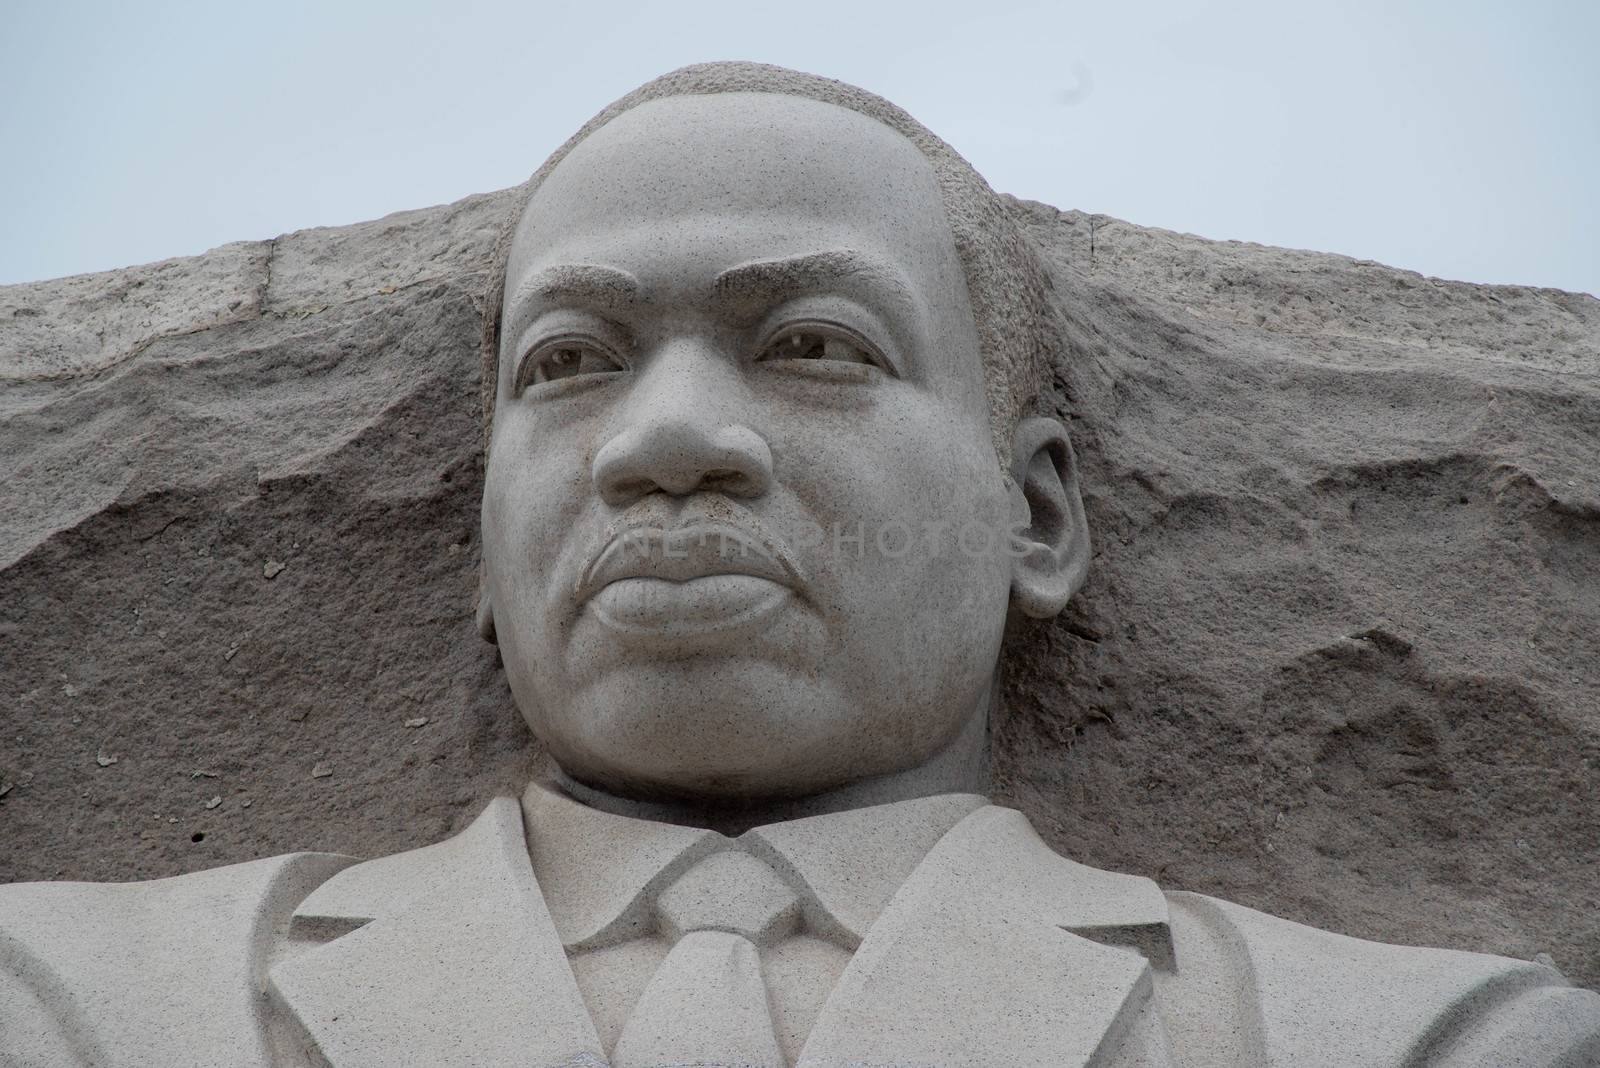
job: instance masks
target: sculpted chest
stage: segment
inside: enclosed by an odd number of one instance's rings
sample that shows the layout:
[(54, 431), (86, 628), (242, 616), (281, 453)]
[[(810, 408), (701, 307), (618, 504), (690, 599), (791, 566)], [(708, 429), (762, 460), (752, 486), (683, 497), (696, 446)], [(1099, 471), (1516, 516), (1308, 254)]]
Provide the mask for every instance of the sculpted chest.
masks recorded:
[[(1164, 941), (1164, 901), (1152, 883), (1117, 876), (1122, 894), (1091, 893), (1072, 904), (1069, 886), (1051, 889), (1050, 855), (1016, 812), (986, 807), (967, 817), (934, 848), (872, 926), (825, 1003), (796, 1063), (811, 1066), (857, 1063), (981, 1064), (1002, 1048), (1012, 1064), (1099, 1064), (1131, 1034), (1155, 1025), (1150, 968), (1141, 954), (1064, 932), (1060, 921), (1076, 919), (1083, 931), (1110, 939)], [(603, 1050), (521, 846), (522, 831), (516, 805), (501, 801), (443, 853), (414, 863), (413, 893), (394, 894), (401, 882), (376, 868), (400, 858), (352, 869), (306, 901), (297, 912), (300, 924), (331, 929), (367, 920), (357, 931), (281, 963), (270, 972), (271, 992), (312, 1042), (338, 1068), (389, 1063), (396, 1050), (428, 1051), (420, 1063), (606, 1064)], [(432, 974), (401, 966), (404, 960), (433, 961)], [(361, 909), (357, 899), (375, 891), (385, 897)], [(471, 904), (457, 900), (467, 884), (478, 890)]]
[[(1148, 880), (1089, 869), (1052, 854), (1015, 811), (989, 806), (973, 811), (939, 840), (873, 923), (829, 995), (795, 1063), (803, 1068), (873, 1065), (979, 1066), (1401, 1068), (1491, 1066), (1514, 1062), (1588, 1068), (1599, 1036), (1600, 999), (1539, 966), (1476, 954), (1386, 946), (1319, 932), (1195, 894), (1164, 895)], [(501, 798), (460, 836), (421, 850), (364, 863), (304, 853), (141, 885), (25, 884), (2, 891), (0, 1048), (9, 1065), (397, 1066), (509, 1065), (598, 1068), (609, 1063), (528, 858), (517, 802)]]

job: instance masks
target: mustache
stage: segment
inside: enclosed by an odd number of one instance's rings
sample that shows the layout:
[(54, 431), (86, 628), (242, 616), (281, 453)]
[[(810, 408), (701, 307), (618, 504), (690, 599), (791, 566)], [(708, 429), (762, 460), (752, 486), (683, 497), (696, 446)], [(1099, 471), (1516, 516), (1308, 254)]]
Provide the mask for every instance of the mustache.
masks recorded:
[(714, 518), (701, 515), (685, 516), (667, 524), (644, 517), (617, 520), (607, 528), (598, 547), (581, 571), (574, 594), (581, 604), (610, 583), (631, 578), (651, 578), (679, 582), (720, 574), (740, 574), (763, 578), (799, 591), (805, 586), (802, 574), (787, 546), (752, 516), (736, 513)]

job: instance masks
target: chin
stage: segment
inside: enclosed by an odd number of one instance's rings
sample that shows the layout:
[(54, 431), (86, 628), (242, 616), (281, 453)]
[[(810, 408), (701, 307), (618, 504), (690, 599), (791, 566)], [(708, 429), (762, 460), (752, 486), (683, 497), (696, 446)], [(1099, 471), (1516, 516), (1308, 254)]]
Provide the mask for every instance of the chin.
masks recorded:
[(615, 794), (667, 799), (798, 798), (896, 770), (909, 754), (895, 731), (864, 718), (860, 708), (845, 700), (840, 686), (767, 662), (713, 660), (647, 664), (616, 669), (549, 706), (553, 714), (538, 717), (532, 726), (563, 770), (580, 781)]

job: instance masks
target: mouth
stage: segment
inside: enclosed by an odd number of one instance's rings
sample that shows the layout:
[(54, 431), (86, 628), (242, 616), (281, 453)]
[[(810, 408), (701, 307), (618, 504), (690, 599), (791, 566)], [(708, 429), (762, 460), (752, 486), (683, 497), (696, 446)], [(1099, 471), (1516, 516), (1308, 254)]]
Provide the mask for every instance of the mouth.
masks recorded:
[(578, 603), (587, 605), (602, 624), (628, 635), (672, 637), (748, 630), (761, 626), (793, 597), (801, 585), (796, 568), (775, 541), (727, 522), (697, 522), (669, 529), (635, 525), (616, 534), (583, 572), (576, 591)]

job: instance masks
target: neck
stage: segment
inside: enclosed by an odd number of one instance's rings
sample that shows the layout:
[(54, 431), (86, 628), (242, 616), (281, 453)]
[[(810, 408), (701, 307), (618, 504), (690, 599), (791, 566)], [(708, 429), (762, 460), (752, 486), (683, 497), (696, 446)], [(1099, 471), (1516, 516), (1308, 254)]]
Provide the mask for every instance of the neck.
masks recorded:
[(583, 804), (601, 811), (644, 820), (711, 829), (727, 835), (737, 835), (757, 826), (947, 793), (987, 794), (989, 783), (988, 720), (998, 688), (992, 684), (977, 712), (950, 743), (922, 765), (867, 779), (859, 780), (803, 797), (669, 800), (631, 797), (578, 782), (557, 767), (550, 773), (551, 784)]

